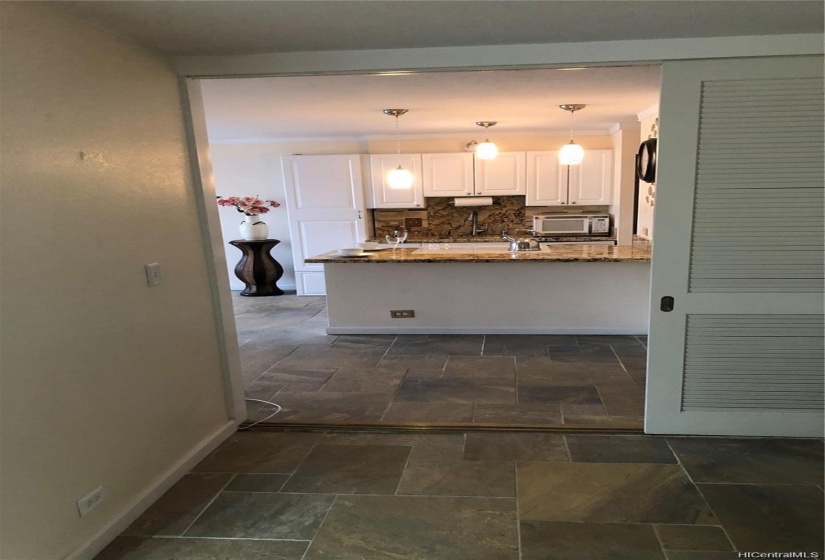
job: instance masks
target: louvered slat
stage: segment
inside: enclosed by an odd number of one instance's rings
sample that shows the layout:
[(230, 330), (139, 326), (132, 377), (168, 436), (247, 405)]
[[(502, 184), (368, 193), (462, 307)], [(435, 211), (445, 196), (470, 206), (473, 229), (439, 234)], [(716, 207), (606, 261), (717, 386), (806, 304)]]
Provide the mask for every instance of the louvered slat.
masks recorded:
[(804, 410), (821, 409), (825, 403), (823, 387), (823, 359), (825, 355), (825, 343), (823, 339), (824, 320), (822, 315), (688, 315), (687, 322), (682, 401), (682, 410), (721, 410), (733, 408), (739, 409)]
[(696, 175), (689, 286), (691, 292), (796, 293), (821, 292), (825, 283), (823, 248), (825, 229), (822, 207), (825, 202), (824, 176), (823, 89), (821, 80), (800, 78), (791, 80), (724, 80), (703, 82)]

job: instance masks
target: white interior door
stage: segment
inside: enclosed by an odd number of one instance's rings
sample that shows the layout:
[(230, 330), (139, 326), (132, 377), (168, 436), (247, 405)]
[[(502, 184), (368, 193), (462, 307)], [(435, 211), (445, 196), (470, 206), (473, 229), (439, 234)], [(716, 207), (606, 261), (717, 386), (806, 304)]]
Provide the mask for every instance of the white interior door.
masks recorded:
[(286, 197), (295, 266), (297, 295), (325, 295), (323, 264), (306, 264), (303, 259), (340, 248), (351, 247), (367, 238), (364, 216), (364, 191), (362, 179), (362, 155), (309, 155), (305, 156), (286, 156), (282, 158)]
[[(659, 155), (648, 369), (646, 432), (653, 433), (786, 436), (822, 436), (823, 419), (823, 147), (823, 93), (821, 56), (664, 63), (661, 101)], [(666, 296), (674, 298), (672, 312), (667, 310)]]

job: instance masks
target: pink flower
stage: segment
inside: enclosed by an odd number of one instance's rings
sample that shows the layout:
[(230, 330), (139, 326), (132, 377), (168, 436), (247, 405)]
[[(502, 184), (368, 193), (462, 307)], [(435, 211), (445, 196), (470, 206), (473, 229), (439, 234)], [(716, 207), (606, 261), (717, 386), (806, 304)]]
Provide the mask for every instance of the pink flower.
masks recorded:
[(255, 216), (260, 214), (269, 213), (269, 207), (278, 208), (281, 204), (273, 200), (264, 200), (257, 197), (248, 197), (218, 197), (217, 204), (220, 206), (234, 206), (240, 212), (250, 216)]

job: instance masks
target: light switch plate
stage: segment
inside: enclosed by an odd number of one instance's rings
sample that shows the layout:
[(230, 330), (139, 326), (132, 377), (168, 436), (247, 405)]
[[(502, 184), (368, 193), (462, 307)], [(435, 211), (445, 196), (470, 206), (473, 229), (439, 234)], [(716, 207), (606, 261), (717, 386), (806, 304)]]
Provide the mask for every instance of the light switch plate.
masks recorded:
[(153, 287), (161, 284), (160, 263), (154, 263), (145, 265), (145, 268), (147, 283), (149, 287)]

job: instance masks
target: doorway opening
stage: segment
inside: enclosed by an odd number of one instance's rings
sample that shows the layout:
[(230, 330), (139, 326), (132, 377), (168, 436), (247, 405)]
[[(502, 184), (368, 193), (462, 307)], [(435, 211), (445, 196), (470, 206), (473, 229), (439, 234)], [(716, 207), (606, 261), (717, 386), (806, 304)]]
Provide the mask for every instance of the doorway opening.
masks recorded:
[[(232, 292), (246, 396), (278, 403), (283, 409), (265, 424), (300, 425), (522, 428), (584, 428), (640, 430), (643, 422), (646, 349), (644, 332), (605, 335), (547, 334), (327, 334), (326, 303), (323, 290), (323, 265), (306, 265), (303, 259), (331, 249), (296, 239), (295, 225), (291, 223), (281, 156), (296, 154), (388, 154), (396, 149), (396, 140), (380, 108), (394, 102), (420, 108), (406, 116), (403, 153), (457, 152), (476, 134), (474, 120), (496, 116), (500, 124), (490, 134), (502, 150), (517, 152), (557, 150), (566, 141), (568, 121), (555, 102), (588, 101), (592, 111), (577, 113), (576, 140), (588, 150), (615, 150), (612, 199), (604, 204), (576, 209), (611, 214), (614, 239), (625, 244), (650, 242), (655, 185), (642, 185), (638, 210), (633, 209), (635, 191), (628, 187), (627, 161), (633, 162), (638, 142), (650, 137), (658, 97), (659, 67), (640, 66), (566, 71), (557, 69), (447, 72), (386, 76), (313, 76), (203, 80), (201, 84), (217, 195), (254, 195), (283, 203), (265, 216), (272, 237), (281, 241), (271, 253), (285, 269), (278, 286), (294, 293), (268, 298), (244, 298)], [(388, 213), (405, 209), (374, 208), (365, 202), (366, 236), (374, 236)], [(221, 226), (225, 242), (237, 238), (238, 215), (221, 208)], [(523, 197), (513, 196), (501, 206), (512, 205), (519, 220), (532, 214)], [(274, 410), (269, 405), (250, 401), (250, 421), (262, 420)], [(242, 288), (231, 271), (240, 255), (229, 246), (226, 257), (232, 289)], [(460, 234), (461, 217), (441, 216)], [(425, 208), (417, 211), (425, 215), (424, 224), (438, 221)], [(622, 131), (626, 142), (617, 144), (614, 135)], [(441, 208), (439, 199), (430, 199), (430, 208)], [(612, 97), (604, 94), (606, 84), (612, 84)], [(497, 230), (513, 225), (495, 224)]]

